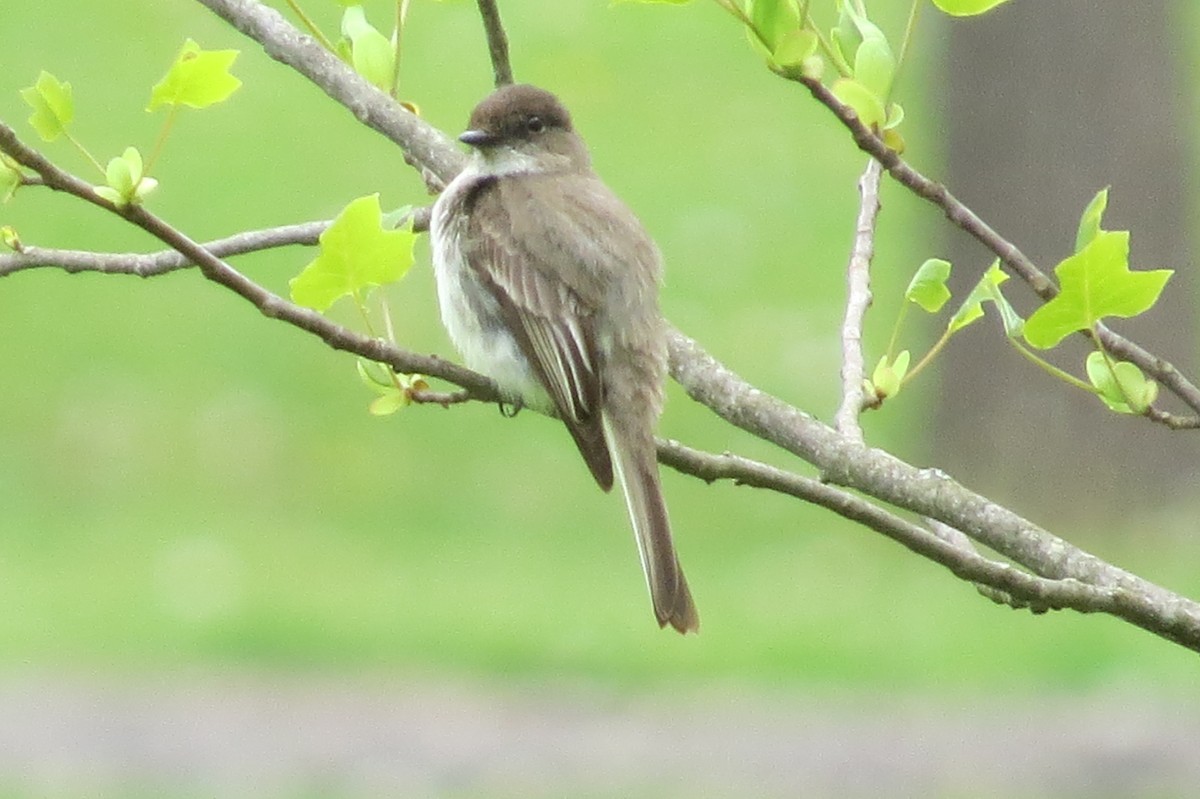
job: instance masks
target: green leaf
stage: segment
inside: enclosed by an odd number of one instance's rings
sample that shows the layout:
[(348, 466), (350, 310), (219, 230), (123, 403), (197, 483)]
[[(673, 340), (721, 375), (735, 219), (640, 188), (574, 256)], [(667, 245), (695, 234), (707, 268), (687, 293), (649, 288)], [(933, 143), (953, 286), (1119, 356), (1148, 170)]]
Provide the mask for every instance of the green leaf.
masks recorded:
[(1081, 217), (1078, 229), (1075, 247), (1075, 252), (1082, 251), (1101, 231), (1100, 225), (1103, 213), (1106, 209), (1108, 197), (1108, 187), (1096, 194), (1086, 207)]
[(947, 14), (954, 16), (972, 16), (982, 14), (1008, 0), (933, 0), (935, 6)]
[(0, 243), (6, 248), (15, 252), (20, 252), (22, 248), (20, 237), (15, 228), (9, 225), (4, 225), (0, 227)]
[(389, 378), (390, 371), (382, 364), (359, 357), (356, 361), (356, 369), (361, 380), (367, 387), (381, 395), (386, 394), (396, 386)]
[(652, 4), (681, 5), (686, 4), (692, 0), (614, 0), (618, 3), (631, 3)]
[(888, 98), (896, 68), (895, 58), (887, 41), (875, 26), (865, 23), (870, 26), (868, 30), (878, 31), (878, 35), (864, 34), (864, 39), (856, 54), (854, 62), (854, 77), (883, 102)]
[(345, 9), (342, 19), (342, 34), (350, 41), (351, 64), (357, 72), (379, 89), (386, 91), (390, 89), (393, 77), (395, 62), (395, 50), (387, 37), (370, 24), (361, 5), (352, 5)]
[(882, 126), (886, 119), (885, 109), (880, 99), (872, 91), (856, 80), (848, 78), (840, 78), (832, 85), (832, 93), (844, 104), (851, 107), (855, 112), (861, 122), (868, 127)]
[(1086, 361), (1086, 370), (1090, 381), (1100, 392), (1099, 397), (1111, 409), (1120, 413), (1143, 414), (1158, 396), (1158, 383), (1148, 380), (1135, 364), (1119, 361), (1113, 362), (1110, 369), (1109, 361), (1101, 351), (1092, 351)]
[(747, 10), (752, 25), (771, 54), (775, 53), (784, 36), (802, 27), (797, 0), (749, 0)]
[(819, 45), (819, 39), (813, 31), (798, 28), (787, 33), (779, 40), (770, 59), (779, 66), (785, 68), (803, 66), (807, 59), (814, 55)]
[(887, 355), (882, 356), (873, 372), (871, 380), (876, 398), (880, 400), (895, 396), (900, 390), (902, 381), (908, 370), (911, 356), (909, 350), (903, 350), (896, 357), (894, 361), (889, 363)]
[(369, 414), (376, 416), (385, 416), (393, 414), (411, 404), (411, 399), (407, 392), (398, 389), (393, 386), (388, 392), (374, 399), (368, 406)]
[(973, 323), (984, 315), (982, 304), (988, 301), (996, 303), (1003, 310), (1008, 304), (998, 288), (1010, 278), (1000, 268), (999, 260), (995, 260), (972, 290), (948, 323), (948, 332), (953, 333)]
[(187, 39), (166, 74), (152, 89), (147, 111), (153, 111), (162, 105), (175, 106), (184, 105), (198, 109), (222, 102), (241, 86), (241, 81), (228, 71), (239, 54), (237, 50), (205, 51), (193, 40)]
[(338, 298), (349, 295), (361, 296), (374, 287), (399, 280), (406, 274), (413, 261), (413, 247), (416, 237), (411, 228), (391, 231), (382, 229), (378, 194), (358, 198), (348, 204), (320, 237), (320, 253), (290, 284), (292, 301), (319, 311), (327, 310)]
[(11, 164), (6, 156), (0, 154), (0, 204), (6, 203), (12, 197), (16, 190), (21, 184), (21, 173), (18, 168)]
[(1131, 317), (1144, 312), (1154, 306), (1173, 270), (1131, 271), (1128, 265), (1129, 231), (1100, 231), (1084, 249), (1062, 261), (1054, 270), (1060, 281), (1060, 294), (1033, 313), (1025, 325), (1024, 336), (1029, 345), (1042, 349), (1053, 347), (1073, 332), (1089, 329), (1106, 316)]
[(950, 298), (951, 294), (946, 283), (951, 271), (951, 263), (942, 259), (928, 259), (921, 265), (912, 279), (905, 293), (905, 299), (915, 303), (930, 313), (937, 313)]
[(21, 98), (34, 110), (28, 121), (44, 142), (52, 142), (65, 133), (73, 119), (74, 111), (72, 89), (69, 83), (61, 82), (49, 72), (42, 71), (34, 85), (20, 90)]
[(129, 146), (121, 156), (110, 159), (105, 171), (107, 185), (94, 187), (94, 191), (100, 196), (108, 200), (118, 207), (123, 207), (133, 204), (140, 204), (157, 185), (157, 180), (144, 176), (144, 165), (139, 150)]
[(849, 0), (840, 0), (838, 21), (831, 31), (831, 36), (833, 47), (847, 65), (854, 63), (858, 47), (862, 44), (863, 38), (858, 28), (855, 24), (849, 6)]

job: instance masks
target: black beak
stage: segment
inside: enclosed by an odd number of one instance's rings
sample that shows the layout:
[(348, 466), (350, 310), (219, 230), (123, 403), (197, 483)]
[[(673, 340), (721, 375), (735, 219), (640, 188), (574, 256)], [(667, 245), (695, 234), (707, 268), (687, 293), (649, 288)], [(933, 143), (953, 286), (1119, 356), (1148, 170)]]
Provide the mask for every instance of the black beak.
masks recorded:
[(467, 130), (458, 137), (460, 141), (474, 147), (481, 147), (495, 144), (497, 140), (493, 134), (484, 130)]

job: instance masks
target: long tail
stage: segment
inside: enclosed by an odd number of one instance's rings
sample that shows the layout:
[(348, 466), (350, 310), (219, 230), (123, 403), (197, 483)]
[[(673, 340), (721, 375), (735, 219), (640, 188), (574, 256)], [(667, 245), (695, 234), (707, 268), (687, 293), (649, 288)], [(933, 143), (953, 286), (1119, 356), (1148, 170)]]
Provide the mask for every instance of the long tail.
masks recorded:
[(696, 632), (699, 626), (699, 617), (674, 548), (667, 511), (662, 494), (652, 438), (647, 435), (645, 441), (630, 441), (617, 434), (606, 415), (604, 428), (617, 478), (623, 491), (657, 620), (661, 628), (668, 624), (681, 633)]

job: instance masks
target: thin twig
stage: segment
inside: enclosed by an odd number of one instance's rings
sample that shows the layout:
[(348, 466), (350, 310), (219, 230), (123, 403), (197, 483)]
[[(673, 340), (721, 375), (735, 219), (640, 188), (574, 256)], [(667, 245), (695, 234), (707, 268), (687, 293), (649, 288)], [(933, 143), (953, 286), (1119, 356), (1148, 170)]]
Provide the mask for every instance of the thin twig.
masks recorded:
[(871, 158), (859, 181), (861, 201), (856, 226), (854, 243), (847, 269), (847, 302), (841, 336), (843, 357), (841, 374), (842, 382), (842, 401), (835, 417), (836, 428), (843, 435), (860, 444), (864, 441), (859, 417), (864, 405), (864, 388), (865, 367), (862, 346), (862, 334), (864, 317), (872, 301), (870, 286), (870, 265), (873, 257), (875, 225), (880, 206), (879, 193), (881, 166), (877, 160)]
[[(71, 273), (90, 271), (111, 274), (128, 274), (144, 277), (151, 277), (194, 266), (193, 262), (176, 250), (164, 250), (152, 253), (106, 253), (38, 247), (25, 245), (19, 253), (0, 254), (0, 277), (27, 269), (43, 267), (55, 267)], [(216, 257), (222, 258), (291, 245), (315, 245), (320, 234), (329, 226), (329, 221), (315, 221), (255, 231), (248, 231), (202, 244), (203, 248)]]
[(509, 56), (507, 37), (500, 18), (496, 0), (478, 0), (478, 6), (485, 30), (494, 76), (494, 84), (497, 88), (514, 83), (514, 79)]
[[(951, 222), (969, 234), (1000, 259), (1007, 268), (1027, 283), (1042, 301), (1047, 302), (1059, 294), (1058, 286), (1011, 242), (1000, 235), (941, 184), (930, 179), (910, 166), (869, 128), (863, 125), (853, 110), (839, 101), (821, 81), (804, 77), (797, 77), (819, 102), (826, 106), (849, 131), (856, 145), (881, 163), (891, 176), (918, 196), (939, 207)], [(1121, 359), (1132, 362), (1174, 394), (1190, 408), (1200, 414), (1200, 389), (1168, 362), (1154, 355), (1100, 323), (1095, 334), (1107, 351)], [(1146, 417), (1178, 429), (1200, 427), (1200, 419), (1177, 417), (1155, 408)], [(1082, 331), (1083, 335), (1090, 336), (1090, 332)]]
[(445, 408), (475, 399), (473, 395), (467, 391), (439, 392), (428, 389), (413, 389), (408, 392), (408, 396), (413, 403), (420, 404), (436, 404)]
[[(1006, 605), (1018, 609), (1027, 609), (1034, 613), (1040, 613), (1054, 608), (1037, 605), (1030, 601), (1028, 597), (1018, 597), (992, 585), (981, 583), (976, 583), (976, 587), (980, 594), (996, 603)], [(978, 550), (970, 538), (960, 531), (935, 519), (925, 517), (924, 521), (931, 533), (941, 540), (955, 547), (978, 554)]]
[(983, 557), (972, 547), (950, 541), (844, 490), (755, 461), (728, 453), (718, 455), (693, 449), (674, 441), (660, 440), (658, 444), (659, 460), (678, 471), (709, 481), (730, 480), (738, 484), (771, 490), (813, 503), (878, 532), (919, 554), (944, 566), (961, 579), (974, 583), (990, 598), (1006, 597), (1035, 612), (1067, 608), (1083, 612), (1116, 612), (1119, 608), (1120, 589), (1090, 585), (1071, 578), (1051, 579), (1029, 574), (1008, 564)]
[[(127, 274), (148, 278), (196, 265), (175, 249), (146, 253), (108, 253), (50, 248), (24, 245), (18, 253), (0, 253), (0, 277), (28, 269), (51, 267), (74, 273), (89, 271), (110, 274)], [(244, 232), (207, 242), (200, 245), (212, 255), (223, 258), (293, 245), (313, 246), (331, 222), (323, 220)], [(413, 231), (422, 232), (428, 229), (430, 208), (422, 207), (412, 211)]]

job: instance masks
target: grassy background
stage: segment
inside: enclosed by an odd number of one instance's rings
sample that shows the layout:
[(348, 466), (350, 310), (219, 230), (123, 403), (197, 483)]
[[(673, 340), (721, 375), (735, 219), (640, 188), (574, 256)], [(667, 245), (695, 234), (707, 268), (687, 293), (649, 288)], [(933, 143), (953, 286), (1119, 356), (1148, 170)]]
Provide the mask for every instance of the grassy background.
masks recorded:
[[(1020, 690), (1127, 682), (1168, 687), (1193, 680), (1194, 656), (1115, 620), (1059, 613), (1037, 618), (995, 607), (940, 569), (823, 512), (764, 493), (664, 475), (679, 545), (704, 621), (704, 634), (684, 641), (655, 629), (620, 500), (597, 492), (560, 427), (530, 414), (506, 422), (490, 407), (416, 409), (385, 420), (371, 418), (351, 361), (189, 272), (143, 280), (48, 271), (22, 273), (0, 283), (0, 667), (44, 666), (133, 672), (200, 665), (558, 676), (634, 684), (727, 682), (837, 690), (886, 687)], [(678, 9), (577, 1), (505, 3), (517, 76), (555, 89), (571, 106), (603, 176), (638, 210), (667, 255), (666, 313), (749, 380), (826, 419), (836, 406), (842, 268), (851, 239), (861, 158), (806, 94), (766, 73), (734, 24), (710, 3)], [(424, 200), (424, 189), (396, 150), (197, 5), (49, 0), (0, 8), (4, 61), (0, 114), (34, 144), (17, 91), (46, 69), (75, 86), (78, 136), (104, 161), (132, 142), (148, 152), (161, 120), (141, 112), (150, 90), (186, 36), (209, 48), (238, 48), (243, 89), (225, 106), (181, 118), (161, 162), (153, 208), (196, 239), (332, 215), (351, 198), (378, 190), (386, 208)], [(489, 86), (490, 72), (473, 3), (414, 3), (404, 64), (403, 91), (432, 123), (456, 132)], [(1179, 507), (1127, 529), (1057, 531), (1103, 556), (1182, 592), (1200, 596), (1193, 508)], [(31, 244), (117, 251), (159, 248), (120, 221), (45, 192), (24, 191), (0, 213)], [(888, 186), (878, 248), (874, 343), (889, 331), (899, 288), (922, 258), (937, 254), (939, 215)], [(938, 103), (921, 92), (936, 69), (937, 30), (930, 14), (904, 88), (911, 160), (938, 175)], [(437, 319), (426, 252), (393, 297), (401, 342), (418, 351), (450, 351)], [(661, 432), (711, 450), (731, 449), (806, 469), (719, 423), (673, 389)], [(867, 421), (872, 439), (919, 463), (931, 427), (920, 389)], [(280, 292), (312, 254), (292, 249), (238, 260), (238, 267)], [(86, 167), (68, 145), (37, 145), (81, 175)], [(895, 37), (902, 25), (897, 4), (880, 22)], [(1020, 510), (1020, 496), (996, 497)]]

